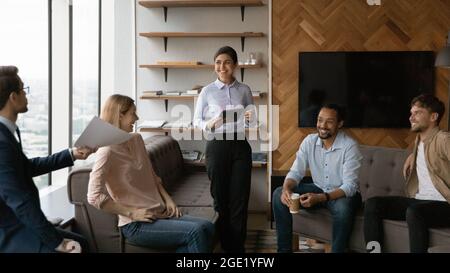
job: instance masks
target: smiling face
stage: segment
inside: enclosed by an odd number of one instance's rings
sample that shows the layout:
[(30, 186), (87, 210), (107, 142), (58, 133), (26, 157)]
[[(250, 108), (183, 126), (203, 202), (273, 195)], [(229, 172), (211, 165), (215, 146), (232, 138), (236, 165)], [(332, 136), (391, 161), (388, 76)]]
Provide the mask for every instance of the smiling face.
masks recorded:
[(410, 112), (411, 114), (409, 119), (411, 124), (411, 131), (416, 132), (424, 132), (426, 131), (431, 127), (435, 126), (437, 118), (437, 113), (431, 113), (428, 109), (421, 107), (416, 103), (416, 104), (412, 106)]
[(120, 114), (120, 129), (121, 129), (127, 132), (133, 132), (133, 127), (135, 123), (139, 118), (136, 113), (136, 106), (133, 104), (128, 111), (124, 114)]
[(221, 54), (216, 57), (215, 62), (215, 71), (218, 76), (219, 80), (225, 83), (230, 83), (235, 80), (234, 79), (233, 74), (236, 67), (236, 65), (232, 59), (228, 54)]
[(327, 108), (322, 108), (319, 113), (317, 121), (317, 128), (318, 134), (321, 139), (327, 139), (336, 136), (340, 127), (342, 127), (343, 123), (343, 121), (338, 121), (337, 113), (335, 110)]

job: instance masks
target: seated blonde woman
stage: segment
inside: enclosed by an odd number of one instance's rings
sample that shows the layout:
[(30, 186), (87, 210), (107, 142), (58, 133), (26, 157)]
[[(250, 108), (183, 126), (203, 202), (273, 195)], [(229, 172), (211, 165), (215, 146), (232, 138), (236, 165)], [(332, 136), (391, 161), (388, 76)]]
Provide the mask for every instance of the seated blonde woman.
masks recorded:
[[(203, 219), (187, 216), (182, 216), (180, 210), (163, 187), (161, 179), (155, 174), (141, 135), (136, 133), (132, 133), (132, 138), (124, 143), (101, 148), (97, 151), (97, 158), (90, 176), (88, 191), (88, 202), (97, 208), (119, 216), (119, 227), (124, 237), (133, 244), (155, 248), (176, 248), (178, 252), (187, 252), (200, 253), (211, 252), (214, 226), (211, 222)], [(134, 102), (130, 97), (119, 95), (112, 95), (107, 100), (102, 110), (101, 119), (129, 133), (133, 132), (133, 126), (138, 119)]]

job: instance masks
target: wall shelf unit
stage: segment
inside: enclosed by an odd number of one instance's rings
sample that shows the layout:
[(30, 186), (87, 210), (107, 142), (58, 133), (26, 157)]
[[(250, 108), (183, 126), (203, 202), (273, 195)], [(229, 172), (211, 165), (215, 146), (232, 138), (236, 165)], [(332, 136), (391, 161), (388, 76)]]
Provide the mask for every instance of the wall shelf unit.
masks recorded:
[[(199, 96), (197, 95), (180, 95), (176, 96), (160, 95), (143, 95), (139, 97), (141, 98), (139, 99), (150, 100), (164, 100), (165, 104), (165, 109), (167, 113), (168, 110), (168, 101), (171, 100), (194, 100)], [(253, 99), (256, 100), (263, 98), (265, 93), (260, 93), (259, 95), (253, 96)]]
[[(188, 132), (192, 134), (201, 134), (203, 133), (201, 129), (196, 128), (192, 127), (188, 127), (170, 128), (163, 127), (161, 128), (141, 128), (140, 127), (139, 132), (161, 133), (163, 133), (168, 136), (171, 132), (176, 131), (180, 133)], [(259, 128), (246, 128), (245, 130), (247, 134), (248, 133), (252, 132), (253, 133), (258, 133)]]
[(245, 38), (250, 37), (264, 37), (264, 34), (261, 32), (253, 32), (231, 33), (225, 33), (211, 32), (207, 33), (187, 32), (146, 32), (138, 34), (142, 37), (153, 38), (164, 38), (164, 44), (165, 52), (167, 52), (167, 45), (169, 37), (178, 37), (176, 38), (185, 37), (203, 38), (220, 37), (241, 37), (241, 45), (242, 51), (244, 51), (245, 45)]
[[(270, 30), (270, 1), (266, 0), (136, 0), (135, 5), (135, 19), (136, 25), (134, 34), (136, 49), (135, 63), (136, 73), (136, 102), (138, 113), (143, 121), (137, 125), (137, 131), (145, 137), (155, 135), (167, 135), (179, 140), (180, 149), (202, 153), (195, 161), (187, 162), (192, 169), (205, 171), (204, 154), (207, 139), (202, 130), (193, 128), (192, 122), (198, 96), (197, 92), (186, 92), (209, 84), (217, 79), (214, 62), (211, 57), (222, 46), (228, 45), (236, 49), (240, 62), (234, 72), (234, 77), (251, 88), (253, 100), (258, 112), (258, 124), (244, 131), (252, 149), (253, 167), (251, 192), (249, 202), (249, 211), (261, 212), (265, 213), (267, 210), (269, 155), (266, 148), (270, 146), (269, 140), (271, 136), (268, 129), (268, 92), (270, 85), (270, 69), (267, 65), (270, 58), (268, 34)], [(266, 153), (266, 157), (253, 156), (256, 153)], [(171, 74), (168, 81), (169, 69)], [(184, 111), (180, 116), (179, 110)], [(181, 95), (175, 93), (181, 91)]]
[(245, 13), (245, 6), (264, 6), (263, 2), (260, 0), (217, 0), (213, 1), (209, 0), (174, 0), (156, 1), (149, 0), (145, 1), (139, 1), (139, 4), (147, 8), (164, 8), (164, 19), (167, 23), (167, 17), (168, 7), (241, 7), (241, 20), (244, 21)]
[[(167, 82), (168, 74), (168, 68), (175, 69), (214, 69), (214, 64), (198, 64), (194, 65), (190, 64), (183, 65), (185, 64), (151, 64), (149, 65), (139, 65), (140, 68), (147, 68), (149, 69), (160, 68), (164, 69), (165, 77), (165, 82)], [(241, 80), (243, 83), (244, 79), (244, 70), (247, 69), (251, 69), (262, 68), (263, 64), (260, 63), (258, 64), (239, 65), (238, 68), (240, 68), (241, 72)]]

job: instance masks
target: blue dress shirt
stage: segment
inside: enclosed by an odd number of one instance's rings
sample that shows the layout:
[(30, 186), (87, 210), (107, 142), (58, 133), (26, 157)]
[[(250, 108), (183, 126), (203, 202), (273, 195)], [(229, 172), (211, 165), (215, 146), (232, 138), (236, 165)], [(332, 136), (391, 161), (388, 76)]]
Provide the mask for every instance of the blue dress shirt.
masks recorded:
[[(253, 111), (253, 117), (256, 117), (256, 112), (251, 91), (248, 86), (235, 80), (232, 84), (228, 85), (217, 79), (216, 81), (204, 87), (198, 98), (194, 114), (193, 122), (194, 126), (203, 130), (206, 131), (206, 126), (209, 121), (214, 118), (219, 117), (223, 110), (230, 109), (242, 108), (245, 111), (249, 110)], [(244, 130), (245, 126), (244, 120), (241, 120), (235, 123), (226, 123), (214, 130), (215, 133), (240, 132)]]
[(359, 173), (363, 156), (362, 158), (358, 143), (353, 139), (341, 131), (338, 133), (332, 146), (329, 150), (325, 149), (322, 142), (317, 133), (308, 135), (301, 144), (296, 156), (296, 158), (289, 172), (286, 177), (294, 180), (298, 183), (305, 176), (305, 171), (309, 168), (315, 185), (322, 189), (325, 192), (330, 192), (336, 189), (342, 189), (349, 198), (359, 191)]

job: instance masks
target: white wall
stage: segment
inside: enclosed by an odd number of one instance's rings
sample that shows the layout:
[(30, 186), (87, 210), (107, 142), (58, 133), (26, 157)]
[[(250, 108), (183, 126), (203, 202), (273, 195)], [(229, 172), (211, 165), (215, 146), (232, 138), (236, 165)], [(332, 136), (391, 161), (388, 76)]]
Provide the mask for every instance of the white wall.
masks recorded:
[(134, 41), (135, 26), (134, 17), (134, 0), (102, 0), (102, 83), (101, 106), (108, 97), (113, 94), (122, 94), (135, 98), (135, 59), (134, 50), (135, 46)]

